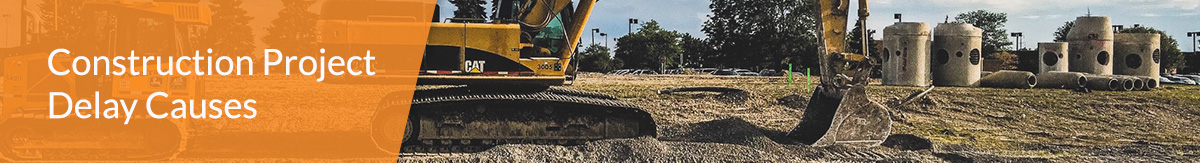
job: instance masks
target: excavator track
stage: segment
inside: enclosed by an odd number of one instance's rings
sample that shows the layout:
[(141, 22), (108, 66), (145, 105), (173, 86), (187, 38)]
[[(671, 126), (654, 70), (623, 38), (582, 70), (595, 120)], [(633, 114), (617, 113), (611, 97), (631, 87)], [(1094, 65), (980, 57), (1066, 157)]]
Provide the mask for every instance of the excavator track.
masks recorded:
[[(382, 108), (373, 121), (372, 135), (382, 150), (403, 155), (420, 155), (434, 153), (469, 153), (480, 152), (504, 144), (577, 145), (596, 140), (648, 136), (656, 136), (656, 126), (650, 115), (636, 106), (605, 94), (560, 88), (548, 88), (532, 89), (525, 87), (453, 87), (416, 91), (411, 102), (411, 110), (405, 125), (401, 127), (394, 118), (400, 114), (391, 113), (395, 107), (410, 104), (396, 99), (385, 98)], [(398, 146), (403, 147), (398, 151), (388, 151)], [(396, 132), (399, 128), (408, 128), (403, 132)], [(407, 135), (402, 138), (396, 137), (400, 134)]]

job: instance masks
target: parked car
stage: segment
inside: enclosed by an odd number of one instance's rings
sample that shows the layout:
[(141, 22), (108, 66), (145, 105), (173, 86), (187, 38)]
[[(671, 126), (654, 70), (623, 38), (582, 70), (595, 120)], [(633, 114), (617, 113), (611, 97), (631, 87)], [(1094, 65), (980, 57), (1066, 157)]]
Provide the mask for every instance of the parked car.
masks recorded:
[(711, 74), (719, 70), (716, 68), (698, 68), (694, 70), (700, 74)]
[(1170, 79), (1170, 80), (1175, 82), (1178, 84), (1193, 85), (1197, 85), (1197, 84), (1194, 80), (1182, 77), (1174, 76), (1163, 76), (1166, 78)]
[(783, 72), (785, 71), (781, 71), (772, 69), (762, 69), (764, 70), (760, 70), (758, 73), (763, 76), (783, 76), (787, 74)]
[(719, 70), (712, 72), (712, 75), (731, 76), (735, 76), (740, 75), (735, 70), (731, 69), (721, 69), (723, 70)]
[(738, 72), (738, 75), (741, 76), (760, 76), (762, 75), (756, 72), (745, 71), (743, 72)]
[(1200, 84), (1200, 75), (1176, 75), (1177, 77), (1181, 77), (1189, 79), (1199, 84)]
[(1170, 78), (1168, 78), (1164, 76), (1161, 76), (1159, 82), (1162, 84), (1186, 84), (1179, 81), (1174, 80)]
[(618, 69), (620, 70), (615, 70), (608, 73), (611, 75), (621, 75), (629, 73), (633, 70), (631, 69)]
[(633, 71), (626, 74), (627, 75), (654, 75), (659, 74), (658, 72), (651, 70), (644, 69), (641, 69), (637, 70), (633, 70)]
[(746, 69), (737, 69), (733, 70), (739, 75), (737, 76), (760, 76), (760, 74)]

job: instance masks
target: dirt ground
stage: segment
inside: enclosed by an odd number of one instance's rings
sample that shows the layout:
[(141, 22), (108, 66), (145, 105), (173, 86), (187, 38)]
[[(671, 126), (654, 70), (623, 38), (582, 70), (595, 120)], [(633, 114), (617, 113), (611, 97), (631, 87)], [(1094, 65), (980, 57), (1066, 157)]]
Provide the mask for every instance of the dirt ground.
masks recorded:
[[(609, 94), (642, 107), (652, 115), (658, 125), (659, 137), (605, 140), (577, 146), (523, 145), (503, 145), (481, 153), (414, 157), (401, 157), (400, 162), (822, 162), (1089, 162), (1200, 162), (1200, 87), (1169, 85), (1152, 92), (1104, 92), (1082, 93), (1069, 90), (1037, 89), (1030, 90), (938, 87), (925, 96), (906, 105), (895, 106), (898, 101), (924, 88), (911, 87), (871, 86), (867, 90), (873, 100), (890, 106), (893, 116), (893, 141), (905, 143), (874, 148), (812, 147), (801, 145), (783, 135), (798, 123), (811, 92), (802, 78), (789, 86), (784, 78), (771, 77), (653, 76), (621, 76), (585, 74), (570, 88)], [(308, 80), (217, 80), (207, 87), (213, 97), (240, 98), (253, 96), (261, 101), (314, 101), (310, 103), (261, 103), (261, 108), (275, 108), (270, 115), (255, 120), (254, 125), (244, 121), (208, 121), (193, 124), (199, 131), (191, 141), (217, 141), (221, 138), (255, 139), (262, 143), (235, 147), (226, 146), (216, 147), (191, 146), (176, 160), (204, 162), (224, 160), (189, 157), (204, 154), (220, 154), (229, 151), (259, 151), (253, 156), (272, 155), (270, 147), (311, 148), (313, 152), (300, 155), (293, 153), (276, 155), (279, 159), (253, 159), (264, 162), (336, 162), (387, 161), (395, 158), (379, 158), (374, 154), (342, 153), (320, 149), (328, 147), (373, 148), (370, 142), (311, 145), (322, 140), (366, 137), (369, 118), (376, 109), (375, 103), (388, 93), (401, 90), (388, 85), (338, 85), (315, 83)], [(658, 90), (693, 86), (718, 86), (745, 89), (745, 94), (696, 93), (658, 94)], [(256, 137), (252, 135), (277, 135), (281, 132), (295, 135), (295, 139), (279, 139), (275, 137)], [(259, 88), (256, 83), (282, 83), (289, 87)], [(342, 107), (358, 109), (321, 109), (329, 107)], [(362, 135), (344, 135), (348, 132)], [(344, 110), (335, 113), (328, 110)]]
[[(893, 140), (907, 142), (887, 147), (865, 148), (835, 147), (810, 147), (796, 143), (783, 135), (798, 123), (811, 92), (804, 79), (788, 85), (785, 78), (751, 77), (736, 78), (683, 76), (618, 76), (587, 74), (571, 88), (610, 94), (640, 106), (652, 114), (659, 127), (659, 137), (599, 141), (577, 146), (505, 145), (477, 154), (436, 157), (403, 157), (400, 162), (637, 162), (641, 161), (664, 162), (894, 162), (1092, 162), (1200, 162), (1200, 87), (1170, 85), (1153, 92), (1101, 92), (1083, 93), (1070, 90), (1038, 89), (1033, 90), (937, 87), (925, 96), (906, 105), (894, 106), (903, 98), (923, 89), (914, 87), (872, 86), (867, 89), (872, 100), (891, 106), (894, 118)], [(658, 94), (657, 90), (692, 86), (718, 86), (745, 89), (748, 94), (693, 93), (675, 94)]]

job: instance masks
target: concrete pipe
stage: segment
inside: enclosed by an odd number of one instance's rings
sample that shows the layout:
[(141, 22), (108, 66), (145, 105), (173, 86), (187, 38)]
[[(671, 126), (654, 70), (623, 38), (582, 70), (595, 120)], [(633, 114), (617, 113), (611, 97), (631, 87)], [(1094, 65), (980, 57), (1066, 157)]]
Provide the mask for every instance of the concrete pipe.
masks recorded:
[(1115, 91), (1123, 90), (1122, 82), (1113, 76), (1111, 75), (1102, 75), (1084, 74), (1088, 81), (1087, 84), (1087, 88), (1094, 90)]
[(1114, 75), (1114, 76), (1132, 81), (1133, 83), (1132, 88), (1128, 90), (1134, 91), (1137, 91), (1146, 90), (1147, 84), (1148, 86), (1147, 81), (1143, 78), (1139, 76), (1118, 75)]
[(934, 29), (934, 38), (932, 46), (932, 55), (933, 60), (932, 67), (933, 84), (939, 86), (953, 86), (966, 87), (973, 86), (981, 77), (982, 66), (981, 59), (982, 36), (983, 30), (968, 23), (939, 23)]
[(984, 77), (985, 77), (992, 74), (993, 73), (995, 72), (989, 71), (982, 71), (981, 74), (981, 78)]
[(1146, 84), (1144, 80), (1135, 76), (1126, 76), (1122, 75), (1119, 77), (1122, 77), (1129, 80), (1133, 82), (1132, 88), (1128, 89), (1129, 91), (1142, 90), (1143, 90)]
[(1158, 88), (1160, 83), (1159, 82), (1157, 78), (1146, 76), (1137, 76), (1140, 78), (1144, 81), (1146, 82), (1146, 87), (1142, 90), (1147, 91), (1149, 91)]
[(1068, 52), (1068, 43), (1062, 42), (1043, 42), (1038, 44), (1038, 48), (1039, 60), (1039, 70), (1038, 74), (1053, 71), (1067, 72), (1071, 70), (1069, 70), (1068, 60), (1065, 55), (1069, 54)]
[(1002, 70), (990, 74), (990, 75), (982, 77), (979, 82), (979, 86), (983, 87), (998, 88), (1008, 88), (1029, 89), (1035, 87), (1038, 83), (1038, 79), (1032, 72)]
[(1131, 91), (1136, 88), (1136, 81), (1130, 78), (1124, 77), (1117, 77), (1119, 81), (1121, 81), (1123, 91)]
[(927, 86), (931, 85), (929, 48), (930, 40), (930, 27), (927, 23), (913, 22), (901, 22), (884, 28), (884, 39), (883, 44), (884, 48), (883, 57), (883, 79), (882, 81), (884, 85), (912, 86)]
[(1069, 72), (1051, 71), (1049, 72), (1044, 72), (1037, 75), (1038, 82), (1036, 86), (1038, 88), (1048, 88), (1063, 89), (1061, 88), (1069, 89), (1080, 88), (1086, 86), (1088, 80), (1086, 76), (1082, 73), (1074, 72)]
[(1069, 49), (1069, 70), (1073, 72), (1081, 72), (1099, 75), (1113, 75), (1112, 57), (1114, 33), (1112, 27), (1111, 19), (1107, 17), (1084, 16), (1076, 19), (1074, 27), (1068, 32), (1067, 37)]

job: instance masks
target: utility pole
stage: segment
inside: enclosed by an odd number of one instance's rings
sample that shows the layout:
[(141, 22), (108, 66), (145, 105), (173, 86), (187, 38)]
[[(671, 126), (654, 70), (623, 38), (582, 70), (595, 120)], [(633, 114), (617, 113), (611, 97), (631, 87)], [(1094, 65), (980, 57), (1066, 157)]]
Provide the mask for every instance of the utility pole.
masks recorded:
[(1016, 38), (1016, 47), (1015, 51), (1017, 51), (1021, 50), (1021, 37), (1023, 37), (1023, 33), (1021, 32), (1014, 32), (1010, 35)]
[(592, 40), (591, 44), (594, 45), (595, 45), (595, 34), (600, 32), (600, 29), (599, 28), (596, 28), (592, 29)]
[(630, 18), (629, 21), (628, 26), (629, 34), (632, 34), (632, 25), (635, 24), (639, 24), (639, 20), (638, 19)]

